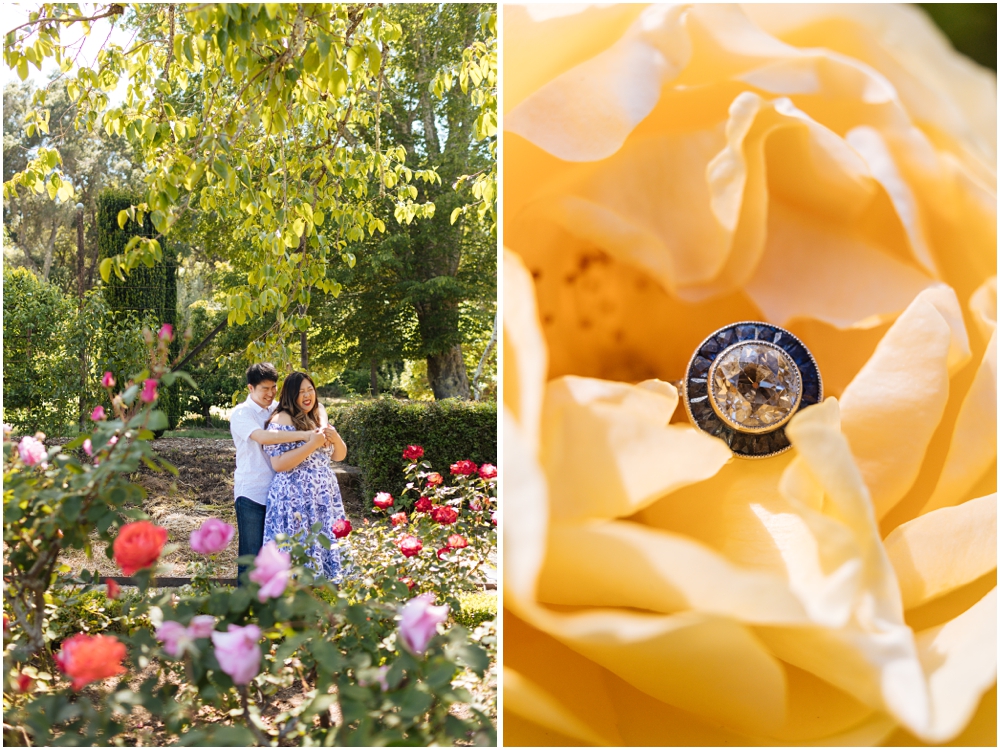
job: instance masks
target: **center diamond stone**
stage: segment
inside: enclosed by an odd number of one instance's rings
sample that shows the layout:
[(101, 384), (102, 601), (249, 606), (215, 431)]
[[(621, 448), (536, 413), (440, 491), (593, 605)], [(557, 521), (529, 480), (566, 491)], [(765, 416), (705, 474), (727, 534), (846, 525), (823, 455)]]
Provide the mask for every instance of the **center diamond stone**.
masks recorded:
[(709, 373), (710, 400), (715, 411), (726, 423), (738, 430), (753, 432), (764, 432), (776, 429), (789, 420), (798, 406), (801, 396), (801, 376), (796, 365), (784, 350), (768, 342), (753, 341), (736, 344), (722, 352), (713, 364)]

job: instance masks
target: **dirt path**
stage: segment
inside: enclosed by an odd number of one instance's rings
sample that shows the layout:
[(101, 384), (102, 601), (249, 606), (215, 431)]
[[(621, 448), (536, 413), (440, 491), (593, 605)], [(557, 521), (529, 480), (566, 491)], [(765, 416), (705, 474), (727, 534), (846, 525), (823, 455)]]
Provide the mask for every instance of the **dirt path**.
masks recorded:
[[(187, 562), (199, 558), (188, 546), (189, 534), (207, 518), (214, 517), (236, 526), (233, 493), (233, 474), (235, 470), (235, 448), (231, 440), (196, 438), (163, 438), (154, 442), (155, 451), (178, 469), (178, 477), (167, 473), (156, 473), (144, 466), (130, 478), (148, 492), (142, 509), (169, 532), (169, 541), (180, 545), (177, 550), (163, 558), (169, 569), (164, 576), (184, 576)], [(334, 465), (348, 517), (356, 524), (360, 522), (367, 508), (359, 498), (360, 474), (358, 468), (336, 463)], [(96, 568), (103, 575), (120, 575), (120, 571), (105, 555), (104, 545), (94, 539), (92, 560), (88, 560), (81, 550), (69, 550), (61, 558), (75, 570)], [(234, 542), (220, 554), (220, 577), (236, 577), (236, 546)]]

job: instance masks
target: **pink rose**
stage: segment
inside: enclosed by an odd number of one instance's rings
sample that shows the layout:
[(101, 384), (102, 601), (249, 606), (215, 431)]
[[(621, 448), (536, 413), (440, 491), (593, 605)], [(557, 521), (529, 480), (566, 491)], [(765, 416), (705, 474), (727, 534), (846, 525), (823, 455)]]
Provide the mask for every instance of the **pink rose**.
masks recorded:
[(175, 658), (180, 658), (188, 647), (193, 644), (193, 639), (187, 628), (178, 622), (169, 620), (164, 622), (155, 630), (155, 637), (164, 644), (164, 651)]
[(189, 635), (192, 639), (205, 638), (210, 638), (214, 630), (216, 622), (216, 618), (210, 615), (198, 615), (193, 617), (187, 629)]
[(279, 550), (274, 541), (268, 541), (254, 560), (254, 568), (249, 575), (251, 581), (259, 583), (261, 587), (258, 594), (259, 601), (263, 603), (269, 598), (276, 598), (281, 596), (284, 592), (290, 577), (291, 562), (289, 553)]
[(144, 386), (140, 396), (141, 400), (146, 403), (152, 403), (157, 397), (157, 380), (152, 378), (144, 380)]
[(436, 553), (439, 560), (444, 559), (444, 556), (452, 549), (446, 545), (438, 549)]
[(373, 502), (376, 507), (384, 510), (392, 506), (394, 502), (392, 495), (386, 492), (379, 492), (374, 498)]
[(84, 442), (82, 447), (87, 456), (93, 456), (92, 442), (88, 437)]
[(105, 410), (103, 406), (97, 405), (93, 410), (91, 414), (91, 420), (95, 422), (104, 420), (106, 416)]
[(116, 383), (115, 379), (110, 371), (106, 371), (103, 376), (101, 382), (103, 387), (108, 388), (114, 387)]
[(448, 546), (453, 549), (460, 549), (465, 548), (469, 545), (467, 541), (463, 536), (456, 534), (452, 534), (447, 538)]
[(190, 546), (194, 552), (205, 555), (215, 554), (225, 549), (234, 537), (235, 529), (230, 525), (216, 518), (210, 518), (205, 520), (199, 528), (190, 534)]
[(121, 588), (117, 582), (110, 578), (105, 578), (106, 590), (106, 594), (108, 598), (114, 600), (118, 599), (121, 594)]
[(393, 526), (404, 525), (409, 521), (405, 512), (397, 512), (399, 513), (392, 514), (390, 518)]
[(246, 685), (258, 674), (262, 655), (258, 642), (261, 637), (260, 627), (252, 624), (241, 627), (230, 623), (227, 633), (215, 631), (210, 636), (215, 649), (215, 655), (222, 671), (229, 675), (237, 685)]
[(412, 654), (421, 655), (425, 652), (430, 641), (437, 631), (437, 626), (447, 620), (449, 609), (447, 605), (434, 606), (434, 597), (430, 594), (423, 594), (412, 599), (403, 606), (399, 625), (400, 641)]
[(497, 477), (497, 468), (491, 464), (483, 464), (479, 469), (479, 475), (482, 479), (487, 480), (493, 479)]
[(351, 522), (346, 519), (340, 519), (333, 522), (332, 527), (332, 532), (335, 538), (339, 539), (347, 537), (353, 529)]
[(161, 328), (158, 335), (160, 340), (170, 342), (173, 338), (173, 326), (168, 323), (164, 323)]
[(46, 457), (46, 451), (44, 445), (34, 437), (26, 436), (20, 440), (18, 447), (18, 452), (23, 463), (29, 466), (33, 466), (43, 462)]

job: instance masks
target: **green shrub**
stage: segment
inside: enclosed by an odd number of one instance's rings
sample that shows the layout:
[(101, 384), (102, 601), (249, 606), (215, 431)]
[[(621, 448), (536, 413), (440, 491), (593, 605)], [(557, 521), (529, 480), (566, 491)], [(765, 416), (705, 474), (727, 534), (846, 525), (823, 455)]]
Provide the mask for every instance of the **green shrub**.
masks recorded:
[(382, 398), (347, 405), (330, 407), (328, 411), (330, 420), (343, 437), (348, 447), (347, 462), (362, 469), (362, 492), (366, 498), (384, 490), (396, 496), (401, 493), (405, 484), (400, 459), (403, 450), (409, 443), (424, 447), (426, 459), (444, 474), (448, 466), (462, 459), (468, 459), (480, 464), (497, 462), (497, 408), (495, 402), (487, 403), (465, 402), (451, 399), (435, 402), (411, 402)]
[(461, 609), (451, 614), (456, 623), (471, 631), (483, 623), (497, 617), (498, 606), (497, 594), (493, 592), (469, 592), (459, 594), (458, 598), (461, 605)]

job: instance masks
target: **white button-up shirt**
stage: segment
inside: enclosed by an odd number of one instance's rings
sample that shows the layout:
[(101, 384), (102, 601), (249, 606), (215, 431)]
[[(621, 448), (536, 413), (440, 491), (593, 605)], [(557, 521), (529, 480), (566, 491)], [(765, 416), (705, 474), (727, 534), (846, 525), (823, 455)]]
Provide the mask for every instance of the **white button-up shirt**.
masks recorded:
[(269, 489), (275, 473), (260, 444), (250, 439), (251, 433), (255, 430), (265, 428), (265, 422), (277, 406), (276, 400), (267, 408), (259, 406), (249, 395), (247, 400), (234, 409), (230, 418), (231, 433), (236, 447), (236, 466), (234, 488), (234, 497), (246, 497), (259, 504), (266, 505)]

